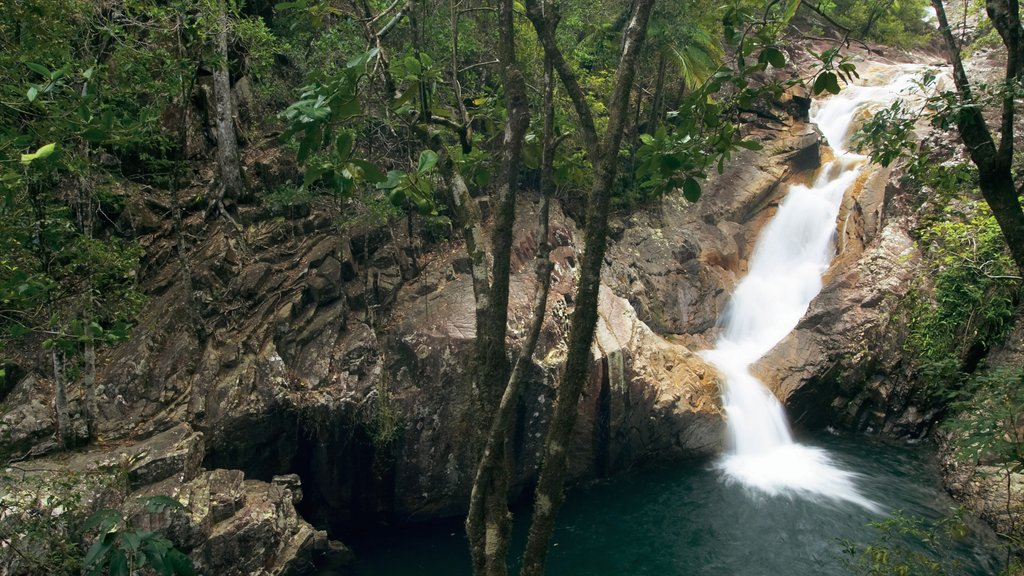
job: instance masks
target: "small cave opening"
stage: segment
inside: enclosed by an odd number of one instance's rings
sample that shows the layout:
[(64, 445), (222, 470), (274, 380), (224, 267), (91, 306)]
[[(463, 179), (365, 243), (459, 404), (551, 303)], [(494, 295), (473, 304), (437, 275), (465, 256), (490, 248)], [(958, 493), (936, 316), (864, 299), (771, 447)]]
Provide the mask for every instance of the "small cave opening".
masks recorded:
[(322, 407), (314, 414), (288, 409), (274, 409), (258, 415), (244, 415), (208, 435), (207, 450), (203, 464), (208, 469), (224, 468), (242, 470), (247, 478), (271, 482), (275, 476), (297, 474), (301, 482), (303, 497), (296, 507), (297, 513), (317, 529), (326, 530), (330, 539), (345, 542), (352, 537), (391, 526), (394, 518), (395, 462), (393, 446), (379, 446), (370, 430), (343, 410), (332, 410)]

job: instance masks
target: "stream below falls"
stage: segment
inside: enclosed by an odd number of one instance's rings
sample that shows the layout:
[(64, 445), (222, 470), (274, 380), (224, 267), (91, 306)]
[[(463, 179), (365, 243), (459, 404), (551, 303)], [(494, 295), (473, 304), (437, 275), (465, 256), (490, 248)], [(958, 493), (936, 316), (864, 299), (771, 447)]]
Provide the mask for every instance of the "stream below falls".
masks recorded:
[[(930, 444), (902, 445), (866, 438), (823, 435), (801, 439), (806, 444), (827, 450), (837, 465), (856, 472), (857, 486), (879, 506), (877, 513), (852, 502), (764, 494), (734, 482), (724, 482), (713, 460), (683, 463), (630, 473), (572, 490), (561, 513), (549, 558), (548, 573), (553, 576), (748, 576), (807, 576), (846, 575), (852, 573), (844, 559), (842, 539), (866, 544), (875, 541), (879, 533), (867, 523), (883, 520), (896, 510), (933, 519), (950, 514), (956, 504), (942, 491), (934, 448)], [(469, 557), (460, 520), (401, 529), (373, 538), (350, 542), (357, 556), (355, 576), (470, 576)], [(971, 523), (972, 531), (948, 550), (946, 561), (957, 560), (964, 566), (949, 573), (977, 576), (998, 574), (1002, 558), (994, 535), (979, 523)], [(518, 513), (512, 563), (525, 544), (527, 509)], [(909, 538), (903, 542), (914, 549), (925, 550)]]

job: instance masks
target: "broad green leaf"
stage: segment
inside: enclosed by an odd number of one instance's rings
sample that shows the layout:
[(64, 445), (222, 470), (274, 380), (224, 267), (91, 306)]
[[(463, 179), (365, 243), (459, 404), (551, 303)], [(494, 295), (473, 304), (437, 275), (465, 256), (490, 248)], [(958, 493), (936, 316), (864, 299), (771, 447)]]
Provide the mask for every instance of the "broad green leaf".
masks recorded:
[(822, 76), (826, 76), (825, 89), (829, 91), (831, 94), (835, 95), (840, 93), (840, 88), (837, 76), (832, 73), (827, 73)]
[(402, 171), (392, 170), (388, 172), (385, 180), (376, 184), (376, 188), (385, 190), (389, 190), (397, 188), (403, 184), (405, 180), (405, 175)]
[(417, 172), (423, 174), (431, 170), (438, 162), (438, 154), (432, 150), (427, 149), (422, 151), (419, 157)]
[(785, 66), (786, 62), (785, 56), (781, 50), (775, 47), (767, 47), (763, 53), (766, 60), (772, 66), (776, 68), (781, 68)]
[(298, 149), (297, 158), (299, 162), (303, 162), (308, 158), (309, 154), (319, 148), (322, 138), (322, 126), (315, 126), (307, 129)]
[(174, 573), (179, 576), (195, 576), (195, 571), (191, 559), (183, 553), (176, 549), (171, 548), (165, 556), (166, 562), (170, 565)]
[(821, 93), (826, 90), (826, 85), (828, 84), (828, 80), (827, 76), (834, 76), (829, 72), (819, 74), (816, 78), (812, 86), (812, 94), (817, 95)]
[(389, 199), (394, 206), (401, 208), (404, 204), (407, 198), (405, 192), (402, 188), (397, 187), (391, 190), (389, 195)]
[(349, 159), (354, 145), (354, 134), (349, 130), (342, 130), (337, 137), (335, 148), (335, 156), (338, 162), (344, 162)]
[(114, 532), (104, 532), (97, 539), (90, 548), (83, 561), (84, 565), (88, 567), (93, 565), (105, 558), (115, 542), (118, 535)]
[(102, 143), (107, 137), (107, 133), (102, 129), (98, 127), (90, 127), (83, 131), (82, 136), (89, 141), (96, 143)]
[(130, 576), (127, 557), (121, 550), (115, 548), (111, 551), (111, 555), (109, 565), (109, 572), (110, 576)]
[(702, 193), (700, 184), (692, 177), (687, 177), (682, 186), (684, 198), (690, 202), (694, 202), (698, 201)]
[(751, 140), (740, 140), (736, 142), (737, 146), (750, 150), (757, 151), (763, 149), (763, 145), (757, 141)]
[(346, 119), (360, 114), (362, 109), (359, 100), (354, 97), (340, 102), (335, 111), (336, 117), (342, 119)]
[(303, 186), (307, 188), (321, 178), (325, 173), (331, 169), (331, 164), (318, 164), (308, 166), (304, 174), (303, 182)]
[(361, 73), (362, 69), (365, 68), (366, 64), (377, 55), (379, 51), (377, 48), (373, 48), (373, 49), (358, 55), (351, 59), (349, 61), (346, 65), (347, 68), (356, 69)]
[(29, 87), (26, 95), (29, 102), (34, 102), (34, 101), (38, 95), (39, 91), (37, 87), (33, 85)]

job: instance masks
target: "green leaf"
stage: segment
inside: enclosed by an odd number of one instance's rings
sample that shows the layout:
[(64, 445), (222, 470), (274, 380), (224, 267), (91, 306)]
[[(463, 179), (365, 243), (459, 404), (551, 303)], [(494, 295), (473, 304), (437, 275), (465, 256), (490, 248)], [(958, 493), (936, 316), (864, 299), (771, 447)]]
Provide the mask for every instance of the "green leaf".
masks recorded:
[(304, 174), (303, 182), (303, 186), (307, 188), (318, 180), (328, 171), (333, 167), (329, 164), (318, 164), (308, 166)]
[(394, 190), (404, 186), (406, 182), (406, 176), (404, 172), (393, 170), (388, 172), (385, 180), (376, 184), (375, 188), (382, 190)]
[(101, 143), (105, 141), (107, 137), (107, 132), (98, 127), (90, 127), (83, 131), (82, 136), (86, 139), (94, 143)]
[(763, 52), (765, 60), (772, 66), (776, 68), (781, 68), (785, 66), (786, 62), (785, 56), (781, 50), (775, 47), (768, 47)]
[(92, 544), (83, 561), (84, 565), (88, 567), (98, 564), (102, 565), (102, 559), (106, 558), (117, 538), (117, 532), (105, 532)]
[(182, 510), (186, 510), (185, 506), (179, 501), (170, 497), (162, 495), (156, 495), (143, 498), (140, 498), (140, 502), (147, 512), (158, 513), (168, 509)]
[(309, 154), (319, 148), (322, 140), (322, 127), (318, 125), (307, 129), (304, 136), (300, 144), (297, 154), (297, 159), (300, 163), (305, 161), (308, 158)]
[(438, 162), (438, 154), (432, 150), (427, 149), (422, 151), (419, 157), (417, 172), (421, 174), (424, 174), (432, 169)]
[(127, 557), (120, 549), (113, 549), (108, 567), (110, 576), (130, 576)]
[(21, 154), (21, 164), (27, 165), (38, 159), (44, 159), (52, 155), (56, 149), (56, 143), (50, 143), (39, 148), (36, 152), (29, 154)]
[(195, 576), (195, 571), (191, 559), (179, 550), (171, 548), (165, 556), (165, 559), (172, 569), (174, 573), (179, 576)]
[(646, 134), (640, 134), (639, 138), (643, 144), (647, 145), (651, 145), (655, 140), (653, 136), (645, 133)]
[(735, 144), (740, 147), (744, 148), (748, 150), (758, 151), (763, 149), (763, 145), (757, 141), (751, 140), (738, 140)]
[(39, 74), (48, 79), (51, 77), (51, 72), (43, 65), (31, 62), (25, 62), (26, 66), (35, 72)]
[(394, 206), (401, 208), (404, 204), (407, 198), (405, 192), (403, 188), (396, 187), (391, 191), (389, 195), (389, 199)]
[(832, 73), (827, 73), (826, 80), (825, 89), (829, 91), (831, 94), (835, 95), (840, 93), (840, 88), (837, 76)]
[(345, 162), (349, 157), (352, 151), (354, 144), (354, 134), (349, 130), (342, 130), (339, 134), (336, 140), (335, 149), (335, 156), (338, 162)]
[(781, 22), (784, 25), (788, 23), (795, 15), (798, 8), (800, 4), (801, 0), (790, 0), (786, 6), (786, 8), (782, 17)]
[(700, 184), (692, 177), (688, 177), (683, 183), (682, 187), (684, 198), (690, 202), (694, 202), (698, 201), (702, 193)]
[(350, 164), (358, 168), (361, 172), (361, 176), (363, 180), (375, 184), (383, 182), (386, 180), (386, 176), (377, 166), (365, 160), (354, 159), (349, 161)]
[(28, 90), (26, 95), (29, 102), (34, 102), (34, 101), (38, 95), (39, 91), (36, 85), (32, 85)]
[(817, 95), (821, 93), (826, 90), (826, 87), (829, 81), (827, 77), (835, 75), (830, 72), (823, 72), (816, 77), (814, 82), (812, 86), (812, 95)]
[(351, 59), (349, 61), (346, 65), (347, 68), (352, 69), (357, 69), (361, 72), (369, 61), (377, 55), (379, 51), (377, 48), (373, 48), (373, 49), (358, 55)]

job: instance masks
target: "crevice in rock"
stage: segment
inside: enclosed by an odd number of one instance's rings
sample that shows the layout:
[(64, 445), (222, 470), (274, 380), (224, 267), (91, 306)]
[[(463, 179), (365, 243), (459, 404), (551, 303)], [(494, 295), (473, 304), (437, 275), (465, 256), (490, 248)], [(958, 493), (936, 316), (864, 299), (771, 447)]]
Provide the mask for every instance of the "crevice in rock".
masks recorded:
[(343, 406), (333, 408), (318, 406), (309, 414), (292, 409), (277, 408), (258, 415), (246, 415), (232, 422), (224, 429), (211, 432), (203, 465), (207, 469), (242, 469), (246, 477), (270, 482), (277, 476), (296, 474), (301, 481), (302, 498), (295, 510), (313, 526), (326, 531), (331, 539), (345, 541), (358, 531), (384, 527), (394, 523), (395, 463), (393, 446), (380, 446), (367, 426), (356, 421), (352, 413)]
[(594, 451), (595, 475), (599, 478), (608, 477), (610, 465), (610, 440), (611, 400), (608, 356), (604, 356), (601, 360), (599, 393), (597, 397), (596, 418), (594, 429)]

